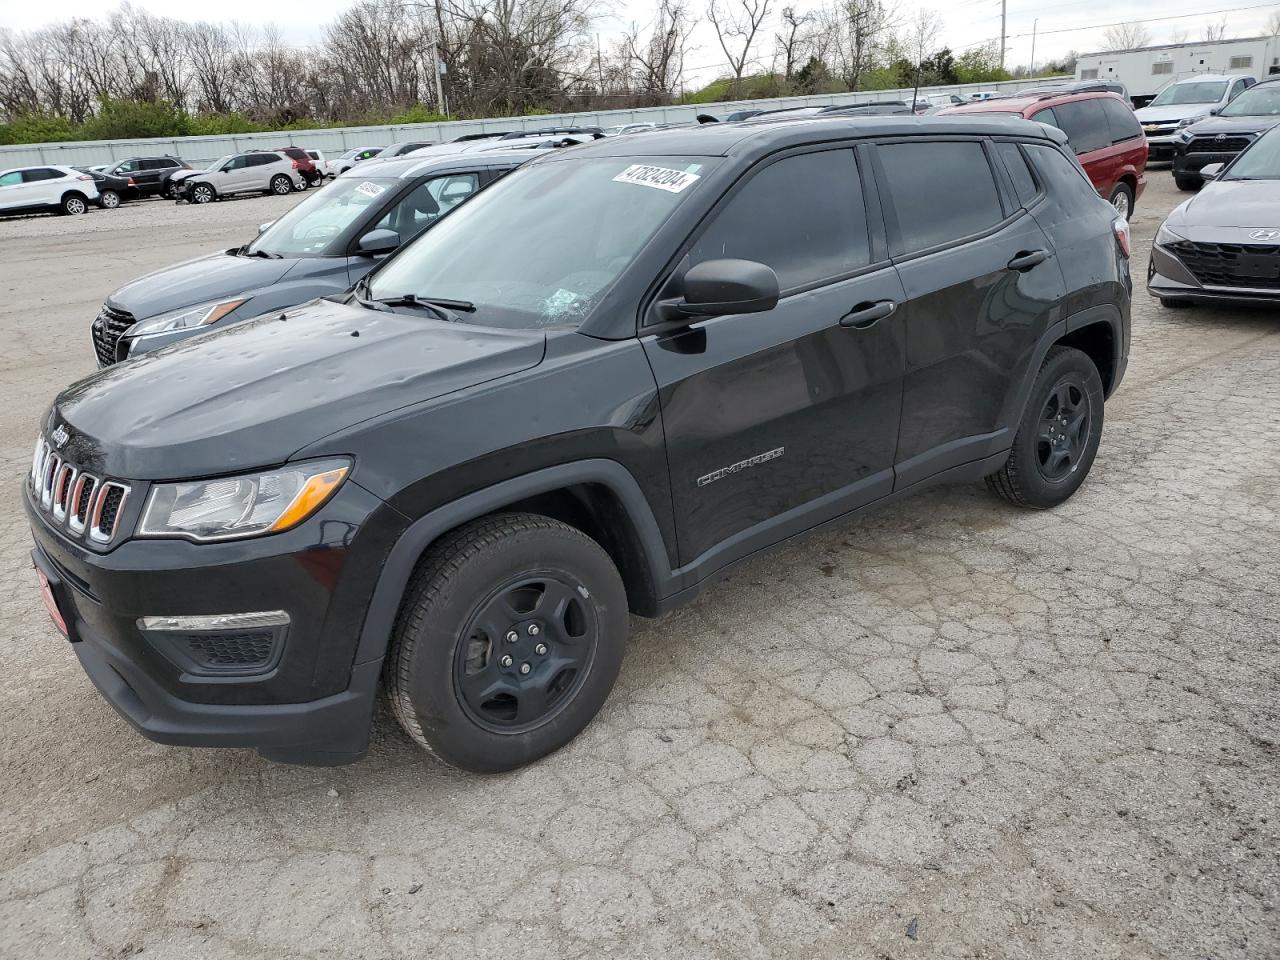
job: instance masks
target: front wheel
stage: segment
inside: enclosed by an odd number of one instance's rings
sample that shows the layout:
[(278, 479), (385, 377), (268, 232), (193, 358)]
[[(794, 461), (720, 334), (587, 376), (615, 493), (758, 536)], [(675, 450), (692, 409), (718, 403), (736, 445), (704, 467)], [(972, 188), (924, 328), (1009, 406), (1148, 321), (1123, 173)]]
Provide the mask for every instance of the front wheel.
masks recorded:
[(115, 190), (100, 190), (99, 197), (99, 205), (105, 209), (114, 209), (119, 207), (121, 203), (121, 197)]
[(212, 202), (215, 198), (215, 193), (213, 189), (210, 185), (201, 183), (194, 186), (191, 190), (190, 198), (192, 203), (199, 204), (206, 204)]
[(88, 210), (88, 204), (85, 198), (79, 194), (69, 194), (62, 199), (60, 206), (61, 210), (64, 215), (76, 216), (85, 214)]
[(1198, 176), (1187, 177), (1174, 175), (1174, 180), (1175, 184), (1180, 191), (1193, 192), (1199, 190), (1203, 184), (1203, 180)]
[(1054, 507), (1068, 499), (1083, 483), (1095, 459), (1102, 432), (1104, 409), (1103, 385), (1096, 366), (1086, 354), (1073, 348), (1057, 346), (1050, 349), (1037, 375), (1006, 463), (986, 480), (991, 491), (1014, 504), (1040, 509)]
[(289, 177), (282, 174), (274, 176), (270, 182), (270, 192), (279, 195), (287, 195), (294, 189), (291, 181)]
[(1119, 182), (1114, 187), (1110, 197), (1110, 202), (1117, 213), (1126, 220), (1131, 219), (1134, 203), (1134, 192), (1125, 182)]
[(393, 711), (406, 732), (433, 755), (452, 765), (480, 773), (516, 769), (562, 747), (584, 729), (605, 702), (620, 669), (628, 623), (625, 589), (613, 562), (597, 542), (575, 528), (541, 515), (498, 514), (463, 526), (429, 548), (409, 586), (394, 629), (385, 676)]

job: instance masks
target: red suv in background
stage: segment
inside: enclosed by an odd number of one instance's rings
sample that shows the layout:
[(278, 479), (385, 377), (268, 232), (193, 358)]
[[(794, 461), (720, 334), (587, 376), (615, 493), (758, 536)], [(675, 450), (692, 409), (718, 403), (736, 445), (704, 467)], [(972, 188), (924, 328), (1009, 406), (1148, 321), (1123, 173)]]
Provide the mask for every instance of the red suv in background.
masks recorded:
[(314, 186), (323, 180), (323, 176), (316, 166), (312, 157), (302, 148), (294, 146), (288, 146), (281, 148), (276, 148), (274, 152), (282, 153), (291, 159), (294, 167), (304, 179), (308, 187)]
[(1127, 102), (1113, 93), (1100, 93), (1060, 94), (1044, 93), (995, 99), (942, 110), (943, 114), (1010, 113), (1057, 127), (1067, 134), (1068, 142), (1100, 195), (1108, 200), (1128, 219), (1144, 188), (1148, 146), (1139, 122)]

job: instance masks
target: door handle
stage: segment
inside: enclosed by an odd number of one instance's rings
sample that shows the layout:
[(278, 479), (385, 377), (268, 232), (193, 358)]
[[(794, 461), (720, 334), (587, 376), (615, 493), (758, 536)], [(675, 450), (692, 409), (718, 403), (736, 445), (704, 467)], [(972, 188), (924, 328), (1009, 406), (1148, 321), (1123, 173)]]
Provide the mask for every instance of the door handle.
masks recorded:
[(1020, 272), (1027, 271), (1047, 260), (1049, 255), (1047, 251), (1042, 249), (1018, 253), (1007, 265), (1008, 269)]
[(849, 313), (840, 318), (839, 323), (841, 327), (857, 329), (867, 329), (873, 326), (880, 320), (891, 316), (896, 310), (897, 303), (892, 300), (880, 300), (882, 301), (858, 303)]

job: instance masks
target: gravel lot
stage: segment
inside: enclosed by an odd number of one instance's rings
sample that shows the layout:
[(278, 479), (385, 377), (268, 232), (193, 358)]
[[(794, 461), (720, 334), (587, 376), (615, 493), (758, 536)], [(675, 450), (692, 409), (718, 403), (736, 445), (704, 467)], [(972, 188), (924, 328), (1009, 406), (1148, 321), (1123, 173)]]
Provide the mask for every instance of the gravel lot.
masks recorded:
[[(0, 223), (0, 484), (0, 730), (0, 958), (311, 958), (538, 957), (1055, 958), (1274, 958), (1280, 955), (1280, 512), (1280, 313), (1164, 309), (1137, 293), (1132, 358), (1090, 480), (1070, 503), (1050, 513), (1017, 512), (973, 484), (938, 490), (750, 562), (690, 606), (660, 621), (637, 621), (622, 678), (603, 714), (571, 748), (517, 774), (481, 778), (444, 769), (418, 753), (384, 713), (369, 760), (333, 771), (271, 765), (248, 751), (197, 751), (150, 745), (99, 698), (42, 611), (18, 491), (40, 414), (59, 387), (94, 368), (87, 327), (108, 291), (147, 269), (246, 239), (298, 197), (229, 201), (198, 209), (148, 201), (78, 219), (35, 217)], [(1166, 170), (1153, 170), (1135, 220), (1134, 277), (1141, 277), (1159, 219), (1180, 200)]]

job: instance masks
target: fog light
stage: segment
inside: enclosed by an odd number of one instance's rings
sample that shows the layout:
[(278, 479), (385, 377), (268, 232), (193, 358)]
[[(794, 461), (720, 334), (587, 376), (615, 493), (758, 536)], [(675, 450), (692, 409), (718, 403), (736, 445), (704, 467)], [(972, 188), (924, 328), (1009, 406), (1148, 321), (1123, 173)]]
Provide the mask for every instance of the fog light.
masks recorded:
[(278, 664), (282, 655), (290, 618), (284, 610), (230, 614), (150, 617), (138, 618), (137, 625), (144, 638), (158, 652), (181, 670), (187, 683), (194, 677), (241, 676), (267, 676)]

